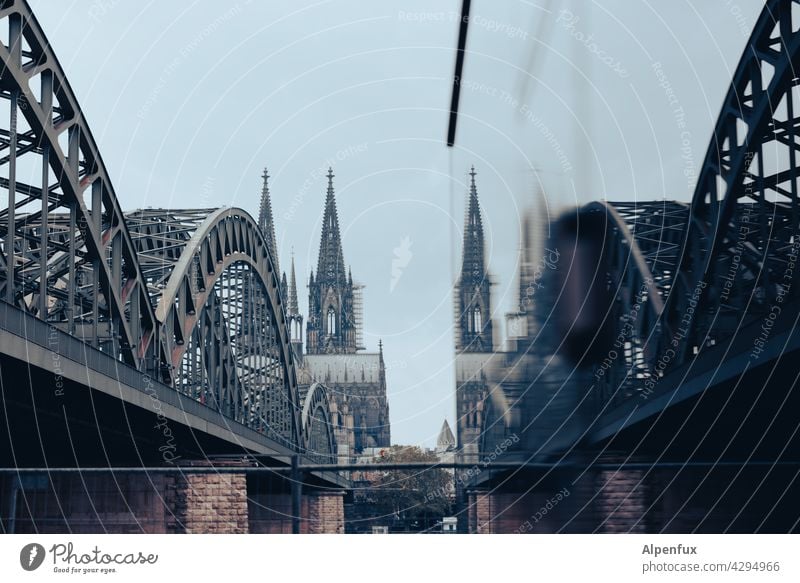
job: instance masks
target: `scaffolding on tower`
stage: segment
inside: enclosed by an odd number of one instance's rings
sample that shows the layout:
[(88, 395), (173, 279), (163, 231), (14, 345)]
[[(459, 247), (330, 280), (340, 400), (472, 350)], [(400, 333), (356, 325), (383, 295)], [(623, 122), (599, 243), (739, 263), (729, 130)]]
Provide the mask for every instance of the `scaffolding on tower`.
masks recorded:
[(356, 335), (356, 350), (365, 350), (363, 326), (364, 318), (363, 296), (364, 284), (354, 281), (353, 284), (353, 313)]

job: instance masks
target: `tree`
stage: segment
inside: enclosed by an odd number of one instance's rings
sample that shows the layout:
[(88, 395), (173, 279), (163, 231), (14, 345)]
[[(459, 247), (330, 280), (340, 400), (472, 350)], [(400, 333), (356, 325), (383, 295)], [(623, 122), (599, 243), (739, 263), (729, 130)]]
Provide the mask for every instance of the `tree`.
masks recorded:
[[(378, 471), (373, 473), (369, 478), (372, 491), (371, 500), (378, 516), (393, 516), (395, 523), (399, 522), (406, 530), (423, 530), (433, 526), (444, 517), (451, 513), (454, 490), (454, 475), (449, 471), (435, 467), (428, 469), (409, 469)], [(425, 462), (436, 464), (439, 460), (434, 453), (424, 451), (418, 447), (394, 446), (385, 452), (379, 461), (383, 463)]]

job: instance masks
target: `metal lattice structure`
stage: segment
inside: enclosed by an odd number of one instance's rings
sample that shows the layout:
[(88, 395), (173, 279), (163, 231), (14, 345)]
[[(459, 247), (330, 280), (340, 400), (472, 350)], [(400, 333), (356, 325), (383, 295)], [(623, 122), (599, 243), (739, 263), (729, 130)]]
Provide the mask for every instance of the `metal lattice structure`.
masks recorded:
[[(0, 29), (3, 33), (0, 52), (3, 67), (0, 79), (2, 106), (0, 129), (0, 186), (4, 200), (0, 207), (0, 239), (3, 251), (0, 260), (0, 293), (4, 300), (47, 322), (83, 337), (87, 343), (109, 352), (140, 371), (150, 371), (159, 359), (155, 318), (145, 282), (136, 260), (136, 251), (101, 156), (71, 88), (36, 19), (24, 1), (7, 1), (0, 3)], [(65, 217), (51, 217), (55, 213), (63, 213)]]
[(640, 390), (642, 381), (652, 376), (655, 354), (652, 349), (660, 332), (660, 321), (664, 308), (664, 298), (668, 297), (676, 271), (689, 213), (688, 205), (678, 202), (659, 201), (639, 203), (629, 202), (592, 203), (580, 209), (582, 213), (603, 215), (606, 227), (602, 264), (605, 268), (606, 285), (614, 299), (606, 318), (614, 331), (596, 376), (601, 402), (617, 402), (636, 394)]
[(264, 235), (254, 220), (242, 209), (144, 210), (123, 214), (96, 144), (65, 75), (26, 1), (0, 1), (0, 33), (0, 60), (0, 97), (6, 111), (0, 112), (0, 240), (0, 298), (35, 317), (227, 416), (299, 452), (310, 443), (328, 455), (332, 442), (322, 439), (331, 426), (326, 420), (321, 434), (315, 422), (324, 418), (325, 407), (315, 400), (309, 418), (302, 424), (292, 349), (280, 294), (280, 282)]
[(240, 208), (179, 210), (157, 209), (139, 210), (126, 216), (136, 245), (142, 270), (148, 285), (159, 325), (161, 346), (169, 359), (162, 364), (162, 378), (181, 392), (220, 411), (239, 422), (292, 444), (299, 444), (299, 404), (292, 352), (280, 292), (278, 275), (274, 269), (266, 241), (254, 220)]
[[(672, 365), (679, 365), (706, 347), (722, 342), (741, 326), (761, 318), (781, 296), (781, 301), (797, 297), (797, 269), (788, 269), (790, 252), (797, 252), (799, 219), (797, 154), (800, 99), (796, 66), (800, 61), (800, 11), (795, 0), (768, 0), (759, 18), (735, 74), (721, 110), (691, 204), (691, 212), (673, 288), (666, 303), (658, 352), (664, 352), (677, 337), (679, 345)], [(693, 297), (700, 296), (687, 334), (679, 334), (678, 330), (692, 307)]]
[(742, 329), (765, 318), (776, 305), (793, 302), (800, 294), (797, 288), (798, 270), (794, 267), (800, 246), (800, 220), (797, 159), (800, 98), (795, 64), (800, 62), (800, 9), (796, 0), (769, 0), (759, 17), (722, 107), (691, 204), (662, 202), (592, 203), (580, 209), (579, 214), (604, 214), (607, 231), (602, 243), (603, 283), (613, 299), (605, 319), (614, 333), (613, 345), (598, 368), (600, 404), (613, 406), (641, 392), (646, 381), (659, 378), (701, 356), (705, 349), (731, 341)]
[(329, 405), (329, 397), (327, 389), (319, 383), (314, 383), (308, 389), (304, 399), (301, 417), (304, 440), (304, 451), (309, 458), (320, 463), (336, 463), (336, 449), (333, 420)]

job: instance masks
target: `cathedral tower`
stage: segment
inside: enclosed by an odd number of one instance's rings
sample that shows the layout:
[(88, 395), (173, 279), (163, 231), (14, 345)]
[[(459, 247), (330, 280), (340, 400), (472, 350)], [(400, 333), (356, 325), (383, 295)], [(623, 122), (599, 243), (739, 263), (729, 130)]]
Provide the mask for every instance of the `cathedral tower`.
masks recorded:
[(458, 328), (456, 340), (456, 351), (461, 352), (492, 352), (493, 348), (491, 311), (490, 306), (490, 282), (484, 256), (484, 236), (479, 202), (475, 179), (476, 173), (473, 165), (470, 173), (471, 181), (467, 205), (463, 241), (463, 250), (461, 274), (457, 286), (457, 299), (456, 303)]
[(479, 459), (479, 441), (484, 421), (485, 400), (488, 393), (486, 370), (494, 356), (490, 299), (490, 289), (491, 285), (485, 260), (483, 226), (475, 178), (476, 174), (473, 166), (470, 172), (470, 183), (466, 206), (463, 245), (462, 268), (456, 287), (455, 307), (456, 311), (455, 366), (456, 370), (457, 444), (463, 460), (471, 463)]
[[(309, 309), (306, 324), (306, 353), (302, 359), (302, 369), (310, 380), (324, 384), (330, 391), (332, 406), (338, 416), (337, 450), (340, 457), (346, 458), (372, 448), (386, 448), (391, 444), (385, 367), (382, 341), (377, 353), (364, 351), (359, 347), (360, 305), (359, 287), (353, 283), (352, 275), (345, 265), (333, 183), (333, 171), (329, 168), (327, 192), (316, 273), (312, 272), (309, 278)], [(288, 317), (292, 321), (296, 301), (295, 275), (293, 267), (289, 284)], [(293, 344), (295, 327), (292, 331)]]
[(328, 177), (328, 186), (322, 228), (316, 277), (312, 271), (309, 281), (309, 306), (306, 349), (308, 354), (351, 354), (357, 351), (357, 328), (354, 309), (354, 289), (352, 277), (345, 269), (340, 231), (333, 184), (334, 173), (329, 168)]

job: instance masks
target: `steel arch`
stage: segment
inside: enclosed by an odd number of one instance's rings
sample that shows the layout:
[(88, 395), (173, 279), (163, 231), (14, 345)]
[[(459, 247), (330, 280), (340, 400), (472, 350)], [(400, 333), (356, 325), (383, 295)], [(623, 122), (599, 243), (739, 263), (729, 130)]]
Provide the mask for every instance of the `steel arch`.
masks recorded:
[[(725, 341), (743, 324), (763, 316), (775, 302), (798, 296), (796, 269), (789, 270), (788, 255), (798, 251), (798, 181), (797, 158), (800, 96), (797, 89), (799, 75), (794, 66), (800, 62), (800, 12), (797, 0), (768, 0), (757, 22), (724, 101), (691, 204), (691, 214), (673, 287), (666, 303), (659, 352), (664, 354), (673, 341), (680, 345), (671, 365), (678, 365), (707, 347)], [(687, 319), (691, 322), (679, 334), (679, 328)]]
[(322, 463), (336, 463), (336, 445), (333, 428), (333, 418), (329, 406), (329, 397), (327, 387), (318, 383), (314, 383), (309, 387), (305, 396), (301, 416), (304, 442), (304, 451), (310, 459)]
[(672, 286), (689, 212), (688, 206), (680, 202), (659, 201), (642, 203), (632, 202), (590, 203), (582, 208), (582, 212), (605, 214), (607, 229), (603, 243), (602, 264), (605, 270), (606, 284), (613, 298), (607, 318), (613, 330), (610, 346), (606, 346), (602, 361), (595, 368), (595, 377), (601, 403), (617, 402), (637, 394), (642, 388), (642, 382), (657, 373), (658, 345), (662, 334), (660, 322), (664, 308), (664, 302)]
[[(155, 317), (120, 206), (96, 144), (65, 75), (27, 2), (10, 0), (0, 3), (0, 27), (8, 27), (7, 42), (0, 42), (0, 96), (8, 102), (7, 126), (0, 128), (0, 187), (7, 192), (7, 203), (0, 213), (0, 237), (4, 246), (0, 258), (0, 293), (3, 299), (71, 333), (79, 332), (84, 340), (144, 372), (154, 369), (160, 357), (157, 345)], [(59, 209), (66, 209), (67, 218), (50, 218)], [(49, 234), (53, 228), (58, 232), (52, 241)]]
[(245, 210), (234, 208), (182, 210), (149, 209), (136, 211), (128, 216), (159, 323), (160, 341), (167, 359), (162, 366), (162, 379), (181, 392), (217, 409), (237, 421), (295, 446), (303, 443), (299, 421), (300, 407), (292, 349), (280, 292), (280, 284), (261, 230)]

